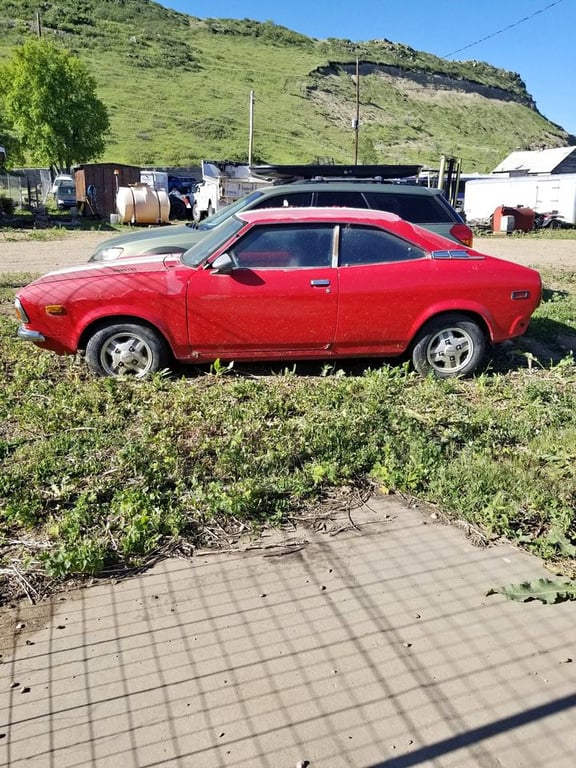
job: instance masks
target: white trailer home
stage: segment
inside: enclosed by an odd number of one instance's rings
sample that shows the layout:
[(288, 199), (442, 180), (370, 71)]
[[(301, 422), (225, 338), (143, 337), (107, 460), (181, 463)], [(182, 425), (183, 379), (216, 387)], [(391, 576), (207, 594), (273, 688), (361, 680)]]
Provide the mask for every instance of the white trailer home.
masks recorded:
[(488, 178), (468, 181), (465, 186), (464, 203), (464, 212), (468, 223), (487, 222), (498, 206), (529, 207), (538, 213), (557, 212), (564, 222), (576, 225), (576, 173), (565, 174), (502, 176), (495, 174)]

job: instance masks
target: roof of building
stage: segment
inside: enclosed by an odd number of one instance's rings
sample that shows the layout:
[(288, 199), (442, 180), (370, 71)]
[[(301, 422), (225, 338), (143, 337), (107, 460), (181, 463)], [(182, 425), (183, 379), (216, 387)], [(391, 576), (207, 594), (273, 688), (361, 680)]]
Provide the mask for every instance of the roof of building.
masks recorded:
[(500, 173), (516, 171), (520, 171), (537, 174), (550, 173), (568, 157), (572, 154), (576, 152), (576, 146), (530, 151), (514, 151), (503, 160), (493, 171), (493, 173)]

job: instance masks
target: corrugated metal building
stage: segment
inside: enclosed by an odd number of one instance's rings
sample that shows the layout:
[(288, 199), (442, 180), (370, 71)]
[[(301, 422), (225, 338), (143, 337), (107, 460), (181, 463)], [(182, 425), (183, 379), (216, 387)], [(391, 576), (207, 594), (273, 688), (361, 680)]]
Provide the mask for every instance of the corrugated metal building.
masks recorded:
[(571, 146), (558, 148), (530, 151), (516, 151), (507, 156), (492, 172), (511, 176), (576, 173), (576, 147)]

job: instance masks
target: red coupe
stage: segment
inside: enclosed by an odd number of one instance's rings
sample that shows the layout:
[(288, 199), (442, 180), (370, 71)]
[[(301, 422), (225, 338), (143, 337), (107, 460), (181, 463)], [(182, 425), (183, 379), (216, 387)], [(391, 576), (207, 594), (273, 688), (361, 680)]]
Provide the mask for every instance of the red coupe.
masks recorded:
[(89, 368), (97, 375), (131, 374), (142, 377), (169, 366), (171, 361), (326, 359), (358, 357), (397, 357), (408, 353), (417, 372), (443, 378), (469, 375), (479, 367), (488, 345), (524, 334), (541, 297), (541, 278), (537, 271), (477, 252), (385, 212), (343, 208), (285, 208), (243, 212), (229, 218), (184, 254), (143, 256), (115, 262), (97, 262), (51, 272), (18, 291), (16, 303), (20, 337), (61, 355), (84, 351)]

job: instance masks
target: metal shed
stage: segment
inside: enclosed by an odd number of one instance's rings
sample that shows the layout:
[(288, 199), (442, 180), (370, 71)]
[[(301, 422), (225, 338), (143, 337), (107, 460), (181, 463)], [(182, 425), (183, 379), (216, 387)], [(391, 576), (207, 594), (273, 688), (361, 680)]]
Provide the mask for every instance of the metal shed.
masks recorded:
[(491, 173), (514, 175), (531, 175), (576, 173), (576, 147), (570, 146), (549, 149), (529, 151), (516, 151), (508, 155)]
[[(119, 187), (138, 183), (140, 179), (140, 167), (113, 163), (98, 163), (94, 164), (82, 164), (73, 168), (78, 203), (82, 208), (84, 213), (92, 213), (106, 219), (112, 214), (116, 213), (116, 194)], [(88, 201), (91, 205), (83, 205)]]

